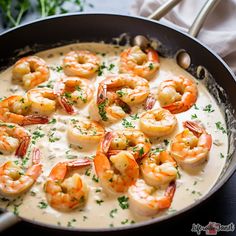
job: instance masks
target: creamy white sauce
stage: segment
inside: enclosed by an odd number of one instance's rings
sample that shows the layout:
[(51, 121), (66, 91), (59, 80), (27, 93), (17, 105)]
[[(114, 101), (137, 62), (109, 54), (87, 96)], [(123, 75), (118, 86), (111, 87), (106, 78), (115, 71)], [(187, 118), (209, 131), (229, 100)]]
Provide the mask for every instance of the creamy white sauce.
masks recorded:
[[(126, 194), (109, 196), (105, 193), (97, 180), (94, 169), (85, 168), (76, 172), (81, 174), (88, 185), (90, 189), (89, 198), (86, 205), (83, 209), (75, 210), (68, 212), (61, 212), (54, 209), (47, 205), (43, 206), (47, 202), (43, 188), (45, 180), (53, 166), (60, 161), (67, 161), (75, 157), (93, 157), (96, 151), (96, 147), (91, 148), (91, 150), (84, 150), (79, 147), (70, 147), (66, 134), (68, 121), (72, 118), (89, 117), (89, 104), (78, 111), (76, 115), (70, 116), (66, 114), (62, 111), (58, 111), (50, 117), (51, 120), (56, 119), (56, 123), (52, 124), (29, 126), (25, 127), (33, 133), (36, 129), (43, 136), (36, 139), (35, 144), (31, 144), (27, 155), (24, 159), (26, 166), (30, 164), (31, 151), (34, 146), (40, 148), (42, 155), (41, 160), (43, 164), (43, 172), (31, 189), (27, 193), (20, 197), (9, 202), (2, 198), (0, 202), (0, 207), (8, 210), (13, 211), (23, 217), (48, 224), (56, 224), (69, 227), (95, 227), (93, 228), (123, 226), (148, 219), (148, 218), (135, 215), (130, 209), (122, 209), (119, 205), (117, 198)], [(163, 147), (168, 149), (164, 143), (164, 139), (170, 140), (179, 132), (183, 131), (182, 122), (186, 120), (199, 120), (213, 137), (213, 144), (210, 152), (208, 161), (204, 164), (187, 172), (179, 167), (180, 176), (177, 180), (177, 189), (171, 207), (167, 210), (160, 213), (157, 217), (164, 214), (170, 214), (186, 207), (199, 199), (209, 191), (217, 180), (224, 166), (227, 154), (228, 141), (227, 135), (222, 133), (216, 126), (216, 122), (221, 122), (222, 126), (226, 128), (224, 118), (214, 99), (200, 82), (196, 81), (198, 84), (198, 89), (199, 93), (196, 105), (187, 111), (176, 115), (178, 122), (178, 127), (170, 136), (159, 139), (152, 139), (153, 147)], [(86, 49), (96, 53), (108, 68), (111, 63), (115, 65), (111, 71), (104, 69), (102, 75), (90, 80), (97, 87), (98, 83), (106, 77), (110, 73), (114, 74), (118, 72), (119, 53), (125, 48), (112, 45), (93, 43), (80, 43), (44, 51), (36, 54), (44, 59), (50, 67), (50, 81), (55, 81), (63, 72), (61, 71), (57, 72), (56, 67), (61, 66), (64, 54), (72, 50), (79, 49)], [(150, 88), (152, 93), (156, 95), (158, 84), (162, 81), (170, 77), (182, 75), (189, 78), (194, 79), (192, 76), (178, 66), (173, 59), (160, 58), (160, 70), (150, 82)], [(12, 67), (0, 73), (1, 98), (14, 94), (24, 94), (25, 92), (20, 86), (12, 83), (11, 76)], [(107, 131), (120, 129), (124, 128), (121, 121), (113, 125), (104, 124)], [(17, 158), (13, 155), (0, 155), (0, 164), (8, 160), (16, 160)], [(137, 106), (131, 109), (133, 110), (132, 114), (139, 114), (144, 111), (142, 106)], [(131, 122), (138, 129), (138, 120), (133, 120), (131, 116), (127, 115), (125, 119)], [(211, 104), (213, 112), (203, 111), (208, 104)], [(49, 142), (49, 135), (55, 141)], [(160, 107), (157, 101), (154, 107)], [(52, 83), (48, 81), (43, 84), (49, 84)]]

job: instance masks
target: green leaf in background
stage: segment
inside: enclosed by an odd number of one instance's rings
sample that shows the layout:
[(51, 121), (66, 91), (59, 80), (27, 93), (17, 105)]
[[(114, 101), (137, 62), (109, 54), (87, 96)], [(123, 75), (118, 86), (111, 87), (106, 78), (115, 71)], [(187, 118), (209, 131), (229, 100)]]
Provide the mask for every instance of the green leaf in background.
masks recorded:
[[(39, 12), (41, 17), (45, 17), (57, 14), (62, 14), (67, 13), (70, 11), (75, 11), (80, 12), (84, 10), (84, 6), (86, 5), (90, 7), (93, 7), (93, 5), (88, 3), (87, 5), (86, 0), (37, 0), (37, 7), (34, 6), (33, 1), (27, 0), (0, 0), (0, 9), (5, 23), (5, 27), (13, 27), (18, 26), (21, 22), (24, 15), (30, 10), (34, 12)], [(69, 4), (70, 8), (67, 8)]]

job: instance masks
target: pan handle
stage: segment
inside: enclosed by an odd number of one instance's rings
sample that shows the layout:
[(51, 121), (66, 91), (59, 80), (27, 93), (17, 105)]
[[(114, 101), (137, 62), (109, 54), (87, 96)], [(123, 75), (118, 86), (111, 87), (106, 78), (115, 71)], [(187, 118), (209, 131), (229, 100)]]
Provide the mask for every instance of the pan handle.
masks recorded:
[(16, 216), (11, 212), (5, 212), (7, 213), (2, 213), (0, 216), (0, 232), (1, 232), (13, 225), (20, 221), (20, 218)]
[[(214, 9), (220, 1), (221, 0), (208, 0), (203, 6), (202, 8), (195, 19), (188, 32), (191, 36), (196, 37), (197, 37), (198, 34), (202, 26), (210, 12), (214, 10)], [(165, 15), (182, 0), (169, 0), (169, 1), (160, 6), (156, 11), (149, 16), (147, 17), (150, 19), (159, 20)]]

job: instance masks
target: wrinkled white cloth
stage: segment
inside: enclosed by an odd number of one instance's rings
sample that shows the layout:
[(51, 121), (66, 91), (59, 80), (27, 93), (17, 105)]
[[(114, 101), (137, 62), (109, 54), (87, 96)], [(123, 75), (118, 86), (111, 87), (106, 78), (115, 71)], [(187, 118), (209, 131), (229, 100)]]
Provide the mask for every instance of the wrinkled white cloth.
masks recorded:
[[(202, 42), (208, 46), (221, 56), (232, 69), (236, 74), (236, 0), (222, 0), (217, 6), (209, 15), (204, 24), (197, 38)], [(182, 0), (179, 4), (172, 9), (161, 21), (176, 27), (186, 32), (190, 26), (206, 1), (207, 0)], [(154, 12), (160, 5), (161, 5), (168, 0), (135, 0), (131, 7), (131, 14), (136, 15), (147, 16)]]

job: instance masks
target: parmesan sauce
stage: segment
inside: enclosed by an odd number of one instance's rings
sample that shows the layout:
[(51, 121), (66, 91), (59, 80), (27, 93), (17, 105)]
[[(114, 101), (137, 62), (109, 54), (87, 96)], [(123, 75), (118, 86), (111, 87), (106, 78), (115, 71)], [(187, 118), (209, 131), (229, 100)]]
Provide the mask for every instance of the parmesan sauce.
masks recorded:
[[(128, 202), (125, 194), (110, 196), (103, 190), (95, 173), (94, 168), (85, 168), (78, 170), (88, 185), (90, 190), (88, 202), (83, 209), (76, 209), (69, 212), (61, 212), (50, 207), (47, 202), (43, 188), (46, 178), (54, 165), (60, 161), (66, 161), (81, 157), (88, 157), (93, 158), (96, 152), (96, 147), (86, 148), (69, 144), (67, 137), (67, 125), (70, 119), (82, 117), (89, 117), (91, 107), (88, 103), (83, 109), (77, 109), (77, 114), (71, 116), (60, 110), (51, 115), (49, 124), (41, 125), (33, 125), (25, 127), (32, 133), (31, 143), (26, 156), (22, 159), (15, 157), (14, 153), (10, 155), (0, 155), (0, 164), (8, 160), (16, 160), (26, 167), (31, 165), (32, 148), (36, 146), (42, 152), (41, 160), (43, 164), (43, 172), (36, 182), (28, 192), (15, 199), (7, 199), (1, 195), (0, 208), (9, 210), (22, 217), (32, 220), (49, 224), (59, 225), (67, 227), (82, 228), (94, 228), (123, 226), (147, 220), (149, 218), (136, 215), (127, 207)], [(169, 136), (157, 139), (151, 139), (154, 147), (169, 149), (169, 144), (174, 136), (183, 130), (182, 122), (186, 120), (199, 121), (212, 136), (213, 142), (208, 161), (202, 165), (190, 171), (186, 171), (178, 167), (179, 173), (177, 181), (177, 187), (171, 207), (154, 217), (158, 217), (178, 211), (188, 206), (196, 201), (206, 194), (213, 186), (217, 180), (224, 166), (227, 154), (228, 140), (227, 135), (224, 131), (225, 127), (225, 121), (222, 113), (213, 98), (202, 83), (196, 80), (188, 73), (177, 65), (174, 59), (160, 57), (160, 69), (154, 78), (149, 82), (151, 93), (156, 94), (159, 83), (164, 80), (173, 77), (181, 75), (196, 81), (199, 93), (196, 104), (187, 111), (176, 115), (178, 122), (178, 126), (174, 132)], [(79, 43), (43, 51), (35, 54), (45, 60), (50, 68), (51, 75), (49, 80), (42, 84), (48, 87), (52, 87), (55, 80), (64, 74), (61, 67), (63, 56), (68, 52), (72, 50), (82, 49), (89, 50), (96, 53), (105, 66), (95, 78), (91, 79), (91, 83), (97, 88), (99, 82), (105, 78), (107, 74), (114, 74), (118, 73), (119, 54), (125, 48), (123, 47), (99, 43)], [(1, 98), (16, 94), (20, 95), (25, 93), (24, 89), (19, 85), (12, 83), (12, 67), (0, 73), (0, 78)], [(127, 115), (125, 121), (131, 122), (134, 127), (139, 128), (139, 115), (144, 111), (142, 105), (132, 107), (132, 115)], [(102, 123), (107, 131), (120, 129), (124, 129), (125, 123), (123, 119), (117, 123), (113, 124)], [(157, 101), (154, 107), (160, 107)], [(219, 124), (223, 128), (219, 129)], [(121, 203), (122, 199), (126, 202)]]

